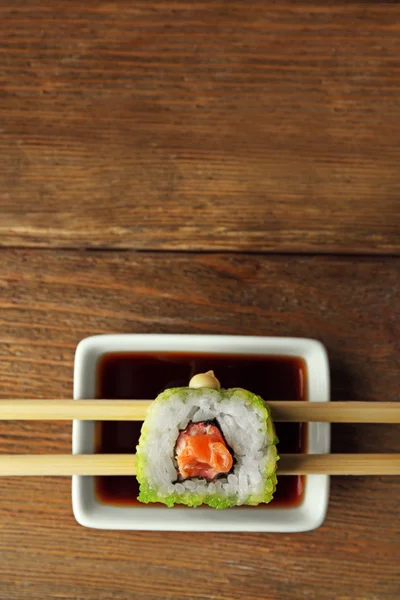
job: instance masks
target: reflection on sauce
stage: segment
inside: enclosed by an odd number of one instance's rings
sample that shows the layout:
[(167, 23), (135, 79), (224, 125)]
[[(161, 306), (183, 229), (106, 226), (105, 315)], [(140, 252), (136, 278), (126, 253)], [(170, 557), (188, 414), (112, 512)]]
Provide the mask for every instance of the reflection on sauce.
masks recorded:
[[(303, 360), (295, 357), (198, 353), (111, 353), (103, 356), (99, 361), (97, 369), (97, 397), (107, 399), (153, 399), (166, 388), (187, 386), (190, 379), (195, 373), (214, 370), (223, 387), (241, 387), (261, 396), (265, 400), (306, 400), (306, 368)], [(109, 454), (134, 453), (139, 439), (142, 422), (96, 422), (96, 452)], [(102, 503), (127, 506), (137, 504), (138, 486), (135, 476), (96, 477), (96, 496)], [(276, 430), (279, 438), (278, 453), (305, 453), (307, 448), (307, 424), (277, 423)], [(260, 507), (285, 507), (298, 505), (302, 499), (305, 481), (304, 476), (280, 476), (275, 496), (271, 503)]]

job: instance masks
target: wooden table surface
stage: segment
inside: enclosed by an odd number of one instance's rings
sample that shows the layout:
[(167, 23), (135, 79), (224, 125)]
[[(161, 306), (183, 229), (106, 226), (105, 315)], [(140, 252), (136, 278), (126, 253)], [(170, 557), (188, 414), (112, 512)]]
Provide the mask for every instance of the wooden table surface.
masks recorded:
[[(71, 397), (74, 349), (81, 338), (98, 333), (164, 332), (308, 336), (324, 341), (331, 357), (332, 399), (399, 400), (400, 270), (400, 3), (391, 1), (352, 1), (180, 0), (128, 0), (104, 1), (0, 0), (0, 398)], [(299, 534), (105, 532), (80, 528), (72, 517), (70, 480), (60, 478), (4, 479), (0, 481), (0, 600), (161, 600), (298, 600), (398, 600), (400, 596), (400, 478), (390, 477), (334, 477), (326, 522), (316, 531)], [(0, 422), (0, 452), (70, 452), (70, 423)], [(400, 451), (399, 427), (380, 425), (333, 425), (333, 450), (345, 452)]]

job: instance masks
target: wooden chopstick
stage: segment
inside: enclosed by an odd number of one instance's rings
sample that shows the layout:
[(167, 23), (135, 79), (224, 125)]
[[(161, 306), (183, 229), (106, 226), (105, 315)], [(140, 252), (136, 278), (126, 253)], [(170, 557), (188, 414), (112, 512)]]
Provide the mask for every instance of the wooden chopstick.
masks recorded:
[[(143, 420), (152, 401), (148, 400), (18, 400), (9, 399), (0, 401), (0, 420), (106, 420), (131, 421)], [(0, 455), (0, 476), (47, 476), (96, 475), (135, 475), (135, 455), (115, 455), (93, 454), (91, 455)], [(388, 402), (351, 402), (313, 403), (293, 401), (272, 401), (267, 403), (271, 409), (273, 419), (277, 421), (300, 422), (400, 423), (400, 403)], [(333, 454), (317, 455), (283, 454), (278, 464), (278, 475), (318, 474), (347, 475), (400, 475), (400, 454)]]
[[(145, 417), (152, 400), (76, 400), (64, 399), (28, 400), (6, 399), (0, 401), (0, 420), (73, 420), (142, 421)], [(400, 402), (369, 402), (355, 401), (321, 403), (293, 401), (271, 401), (267, 403), (271, 409), (273, 420), (284, 422), (321, 422), (344, 423), (400, 423)]]
[[(93, 454), (91, 455), (0, 455), (0, 476), (58, 476), (87, 475), (135, 475), (136, 455), (123, 454), (119, 455)], [(302, 475), (319, 474), (342, 475), (400, 475), (400, 454), (328, 454), (318, 455), (282, 454), (278, 463), (278, 475)]]

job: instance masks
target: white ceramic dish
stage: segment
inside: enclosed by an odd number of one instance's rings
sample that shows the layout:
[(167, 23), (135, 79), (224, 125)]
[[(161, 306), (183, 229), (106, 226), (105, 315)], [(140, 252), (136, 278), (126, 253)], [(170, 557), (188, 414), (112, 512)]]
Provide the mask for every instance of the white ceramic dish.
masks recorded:
[[(94, 477), (74, 476), (72, 482), (72, 496), (74, 517), (81, 525), (94, 528), (124, 530), (233, 531), (274, 532), (300, 532), (314, 529), (321, 525), (325, 517), (329, 495), (329, 477), (325, 475), (307, 476), (302, 504), (297, 507), (256, 509), (246, 508), (235, 508), (222, 511), (200, 508), (174, 507), (173, 509), (143, 506), (122, 507), (103, 504), (95, 498)], [(102, 355), (112, 352), (150, 352), (154, 351), (201, 352), (294, 356), (304, 358), (307, 368), (307, 397), (310, 402), (329, 402), (329, 370), (327, 354), (323, 345), (315, 340), (300, 338), (193, 335), (136, 334), (97, 335), (82, 340), (76, 349), (74, 375), (74, 399), (95, 398), (95, 382), (97, 361)], [(94, 421), (73, 421), (73, 454), (94, 453)], [(313, 423), (309, 425), (308, 453), (330, 453), (330, 424)]]

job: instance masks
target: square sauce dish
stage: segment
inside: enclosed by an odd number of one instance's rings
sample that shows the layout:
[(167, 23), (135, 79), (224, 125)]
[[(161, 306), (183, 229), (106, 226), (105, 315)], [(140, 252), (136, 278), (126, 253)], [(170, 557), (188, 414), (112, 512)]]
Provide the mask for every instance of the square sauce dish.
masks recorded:
[[(96, 398), (153, 399), (166, 388), (187, 386), (190, 378), (198, 372), (214, 370), (223, 388), (242, 387), (262, 396), (264, 400), (294, 400), (327, 403), (330, 399), (329, 366), (326, 350), (319, 341), (304, 338), (158, 334), (112, 334), (89, 337), (81, 341), (76, 350), (74, 372), (74, 400)], [(329, 497), (329, 479), (328, 475), (280, 476), (278, 462), (278, 484), (272, 503), (216, 510), (205, 506), (194, 508), (179, 505), (169, 508), (161, 504), (142, 504), (137, 501), (138, 487), (134, 476), (110, 476), (106, 477), (74, 476), (72, 480), (72, 499), (74, 516), (82, 526), (101, 529), (130, 530), (287, 532), (307, 531), (319, 527), (325, 518)], [(73, 426), (73, 454), (111, 453), (134, 453), (140, 433), (141, 422), (112, 422), (74, 421)], [(323, 454), (330, 452), (330, 423), (291, 424), (277, 422), (278, 453), (296, 453)]]

